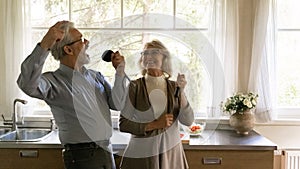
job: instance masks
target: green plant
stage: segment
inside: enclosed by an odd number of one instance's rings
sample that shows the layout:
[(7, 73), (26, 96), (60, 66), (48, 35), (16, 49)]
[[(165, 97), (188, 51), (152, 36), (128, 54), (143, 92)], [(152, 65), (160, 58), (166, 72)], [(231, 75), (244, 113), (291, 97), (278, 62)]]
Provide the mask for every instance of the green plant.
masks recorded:
[(245, 94), (243, 93), (237, 93), (234, 95), (226, 99), (225, 101), (221, 102), (221, 108), (223, 112), (226, 112), (230, 114), (231, 115), (237, 112), (240, 113), (242, 113), (247, 110), (255, 108), (257, 104), (258, 95), (251, 92)]

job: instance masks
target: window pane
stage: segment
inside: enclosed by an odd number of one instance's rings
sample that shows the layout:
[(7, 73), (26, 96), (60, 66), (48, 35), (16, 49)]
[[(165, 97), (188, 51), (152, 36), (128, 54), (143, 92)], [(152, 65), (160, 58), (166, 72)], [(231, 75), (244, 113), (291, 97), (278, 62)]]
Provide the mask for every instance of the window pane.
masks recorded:
[[(72, 9), (71, 20), (76, 23), (77, 28), (78, 27), (84, 27), (82, 28), (88, 27), (92, 28), (94, 27), (98, 28), (109, 27), (111, 28), (120, 27), (121, 11), (121, 0), (86, 0), (82, 1), (76, 0), (72, 0), (71, 9)], [(114, 23), (113, 25), (110, 23)]]
[(53, 1), (47, 0), (31, 0), (30, 3), (31, 25), (34, 27), (48, 27), (54, 23), (55, 23), (60, 20), (68, 20), (68, 0), (62, 0), (58, 1), (58, 0)]
[[(126, 28), (164, 28), (166, 24), (169, 25), (173, 26), (173, 19), (164, 20), (164, 22), (159, 22), (163, 20), (162, 19), (156, 20), (146, 20), (150, 18), (144, 18), (144, 14), (148, 13), (149, 14), (159, 14), (164, 15), (173, 16), (173, 0), (167, 0), (163, 1), (157, 0), (135, 0), (131, 1), (123, 1), (124, 5), (124, 17), (129, 18), (124, 21), (124, 23), (123, 27)], [(154, 23), (152, 24), (148, 25), (150, 24), (148, 23)], [(170, 24), (167, 23), (172, 23)]]
[(283, 28), (286, 29), (286, 28), (291, 29), (300, 29), (300, 20), (299, 22), (300, 12), (299, 8), (300, 6), (300, 1), (298, 0), (278, 0), (277, 3), (278, 15), (277, 13), (278, 21), (278, 28), (283, 29)]
[[(31, 39), (31, 45), (30, 50), (31, 48), (30, 52), (32, 51), (37, 44), (37, 43), (41, 42), (42, 39), (45, 35), (48, 30), (48, 28), (46, 29), (39, 29), (35, 30), (37, 29), (32, 30)], [(48, 25), (49, 28), (51, 25)]]
[[(212, 0), (177, 0), (176, 3), (176, 17), (177, 17), (193, 25), (193, 27), (200, 28), (208, 28), (209, 12), (210, 8), (210, 1)], [(190, 26), (184, 24), (180, 24), (176, 23), (176, 28), (185, 28)]]
[(287, 106), (290, 107), (300, 106), (300, 71), (299, 67), (300, 59), (300, 31), (282, 31), (278, 33), (278, 45), (277, 49), (278, 55), (278, 75), (277, 75), (279, 86), (278, 84), (279, 89), (278, 90), (279, 94), (278, 101), (278, 106), (283, 107)]

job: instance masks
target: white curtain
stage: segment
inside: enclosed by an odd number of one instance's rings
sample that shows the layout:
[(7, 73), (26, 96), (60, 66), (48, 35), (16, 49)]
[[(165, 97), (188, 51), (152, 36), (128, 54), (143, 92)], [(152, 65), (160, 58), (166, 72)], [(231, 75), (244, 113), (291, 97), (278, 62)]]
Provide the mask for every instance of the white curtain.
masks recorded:
[(225, 97), (229, 97), (237, 90), (238, 82), (238, 55), (239, 47), (238, 49), (239, 43), (239, 30), (238, 1), (240, 0), (212, 0), (213, 12), (209, 33), (210, 40), (213, 46), (223, 65), (224, 74), (219, 76), (224, 76), (225, 82), (225, 89), (224, 93)]
[(222, 61), (225, 79), (225, 99), (236, 92), (247, 92), (251, 91), (259, 94), (259, 101), (255, 112), (257, 122), (267, 122), (272, 119), (273, 115), (272, 111), (275, 95), (274, 80), (275, 46), (275, 0), (212, 0), (213, 8), (212, 22), (210, 29), (211, 42), (214, 47), (216, 52)]
[(1, 82), (0, 91), (0, 114), (3, 114), (9, 118), (13, 110), (13, 100), (16, 98), (21, 96), (21, 93), (16, 83), (17, 77), (20, 71), (20, 65), (24, 58), (24, 46), (26, 42), (24, 40), (25, 31), (24, 18), (24, 0), (1, 0), (0, 3), (0, 43), (0, 84)]
[(275, 32), (276, 28), (275, 19), (275, 6), (276, 8), (275, 0), (253, 0), (254, 12), (253, 40), (252, 51), (250, 71), (249, 79), (248, 84), (248, 91), (256, 91), (259, 95), (259, 99), (258, 104), (255, 111), (256, 117), (256, 122), (267, 122), (271, 120), (275, 116), (273, 110), (276, 96), (275, 81), (275, 74), (274, 76), (275, 68)]

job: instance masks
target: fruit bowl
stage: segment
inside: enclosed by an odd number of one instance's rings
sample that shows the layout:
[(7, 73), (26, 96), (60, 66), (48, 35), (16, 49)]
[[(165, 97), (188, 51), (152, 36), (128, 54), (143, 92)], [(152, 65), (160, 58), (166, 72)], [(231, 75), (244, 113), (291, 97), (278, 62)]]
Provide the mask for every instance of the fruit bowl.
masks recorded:
[(204, 122), (199, 122), (195, 123), (195, 122), (190, 126), (183, 126), (184, 131), (188, 133), (190, 134), (188, 135), (195, 136), (199, 135), (204, 131), (206, 123)]

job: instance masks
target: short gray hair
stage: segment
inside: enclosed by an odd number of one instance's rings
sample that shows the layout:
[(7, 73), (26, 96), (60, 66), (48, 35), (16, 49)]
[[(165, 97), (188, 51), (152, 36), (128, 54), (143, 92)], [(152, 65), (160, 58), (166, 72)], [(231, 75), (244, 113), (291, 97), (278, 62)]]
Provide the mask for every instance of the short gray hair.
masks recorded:
[(70, 29), (74, 28), (74, 23), (72, 22), (65, 22), (61, 25), (60, 29), (62, 29), (65, 33), (64, 38), (58, 42), (57, 41), (51, 49), (51, 53), (55, 60), (59, 60), (67, 54), (64, 51), (64, 46), (69, 43), (71, 43), (72, 39), (72, 38), (69, 32)]

